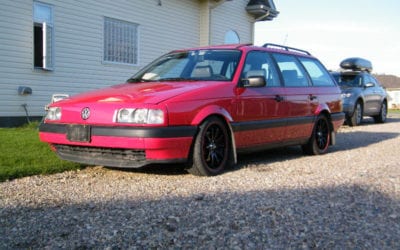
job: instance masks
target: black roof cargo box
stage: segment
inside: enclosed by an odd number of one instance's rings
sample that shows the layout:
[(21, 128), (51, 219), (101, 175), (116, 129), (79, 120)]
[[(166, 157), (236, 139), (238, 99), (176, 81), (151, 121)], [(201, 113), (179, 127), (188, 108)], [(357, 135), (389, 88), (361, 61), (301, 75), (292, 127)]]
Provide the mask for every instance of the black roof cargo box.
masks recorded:
[(340, 63), (340, 67), (343, 69), (345, 69), (357, 71), (366, 71), (370, 73), (372, 70), (372, 63), (368, 60), (362, 58), (354, 57), (353, 58), (349, 58), (345, 59)]

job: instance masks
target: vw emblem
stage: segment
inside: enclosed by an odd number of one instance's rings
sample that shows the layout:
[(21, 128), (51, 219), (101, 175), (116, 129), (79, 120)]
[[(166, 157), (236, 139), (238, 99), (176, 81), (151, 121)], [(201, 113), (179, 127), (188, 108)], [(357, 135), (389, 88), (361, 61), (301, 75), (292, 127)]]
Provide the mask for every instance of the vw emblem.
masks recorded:
[(81, 116), (83, 120), (87, 120), (90, 116), (90, 110), (87, 106), (86, 108), (82, 109), (81, 114)]

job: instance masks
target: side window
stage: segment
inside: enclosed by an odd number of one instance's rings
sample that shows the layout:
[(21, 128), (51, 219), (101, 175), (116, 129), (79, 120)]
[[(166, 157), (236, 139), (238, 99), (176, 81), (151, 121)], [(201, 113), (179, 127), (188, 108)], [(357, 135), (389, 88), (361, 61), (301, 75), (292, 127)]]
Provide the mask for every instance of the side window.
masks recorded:
[(376, 79), (376, 78), (370, 75), (370, 79), (372, 83), (374, 83), (376, 87), (380, 87), (381, 85), (380, 84)]
[(374, 76), (368, 75), (369, 80), (368, 81), (369, 83), (373, 83), (374, 85), (374, 87), (380, 87), (380, 86), (379, 82), (373, 77)]
[(326, 69), (324, 68), (320, 62), (314, 59), (308, 58), (304, 58), (300, 57), (299, 59), (308, 73), (311, 78), (312, 82), (314, 86), (335, 86), (335, 85)]
[(367, 75), (366, 74), (362, 76), (363, 82), (361, 86), (364, 86), (369, 83), (373, 83), (371, 78)]
[(285, 86), (288, 87), (305, 87), (309, 86), (308, 79), (299, 62), (294, 56), (281, 54), (273, 54), (283, 78)]
[(54, 66), (53, 59), (53, 42), (54, 38), (53, 31), (53, 10), (51, 6), (43, 3), (33, 2), (33, 14), (34, 18), (33, 25), (33, 56), (34, 54), (33, 63), (35, 68), (39, 68), (47, 70), (52, 70)]
[(268, 87), (276, 87), (281, 85), (276, 69), (270, 56), (267, 52), (257, 51), (250, 51), (247, 55), (244, 68), (242, 74), (242, 78), (247, 78), (252, 76), (256, 76), (263, 75), (265, 78)]

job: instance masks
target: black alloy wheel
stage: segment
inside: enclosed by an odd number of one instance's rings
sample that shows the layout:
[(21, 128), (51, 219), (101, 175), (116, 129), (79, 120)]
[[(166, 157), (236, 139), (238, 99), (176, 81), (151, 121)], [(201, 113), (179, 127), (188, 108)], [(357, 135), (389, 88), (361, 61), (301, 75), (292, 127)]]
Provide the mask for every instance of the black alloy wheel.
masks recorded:
[(330, 143), (331, 129), (330, 123), (325, 115), (319, 115), (314, 125), (313, 131), (308, 143), (302, 146), (303, 152), (310, 155), (318, 155), (326, 153)]
[(195, 140), (193, 149), (192, 164), (187, 170), (194, 175), (205, 176), (211, 176), (219, 174), (231, 164), (230, 158), (231, 151), (230, 138), (225, 124), (218, 117), (210, 117), (203, 122), (200, 126), (199, 132)]

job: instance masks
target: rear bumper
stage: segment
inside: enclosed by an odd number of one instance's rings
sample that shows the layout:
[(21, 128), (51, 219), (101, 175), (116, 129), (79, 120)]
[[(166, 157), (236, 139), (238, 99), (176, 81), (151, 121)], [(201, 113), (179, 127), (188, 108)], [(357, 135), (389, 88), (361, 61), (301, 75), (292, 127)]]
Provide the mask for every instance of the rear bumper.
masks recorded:
[(335, 132), (335, 134), (338, 130), (343, 124), (345, 120), (345, 114), (344, 112), (340, 112), (338, 113), (332, 113), (331, 116), (331, 120), (333, 127), (333, 132)]
[(153, 128), (90, 126), (90, 140), (86, 142), (71, 141), (67, 139), (67, 125), (63, 124), (52, 124), (42, 123), (39, 128), (39, 135), (41, 140), (52, 145), (60, 158), (81, 163), (93, 165), (100, 165), (113, 167), (134, 168), (139, 167), (153, 163), (162, 163), (183, 162), (187, 161), (193, 138), (197, 130), (195, 126), (182, 126)]

